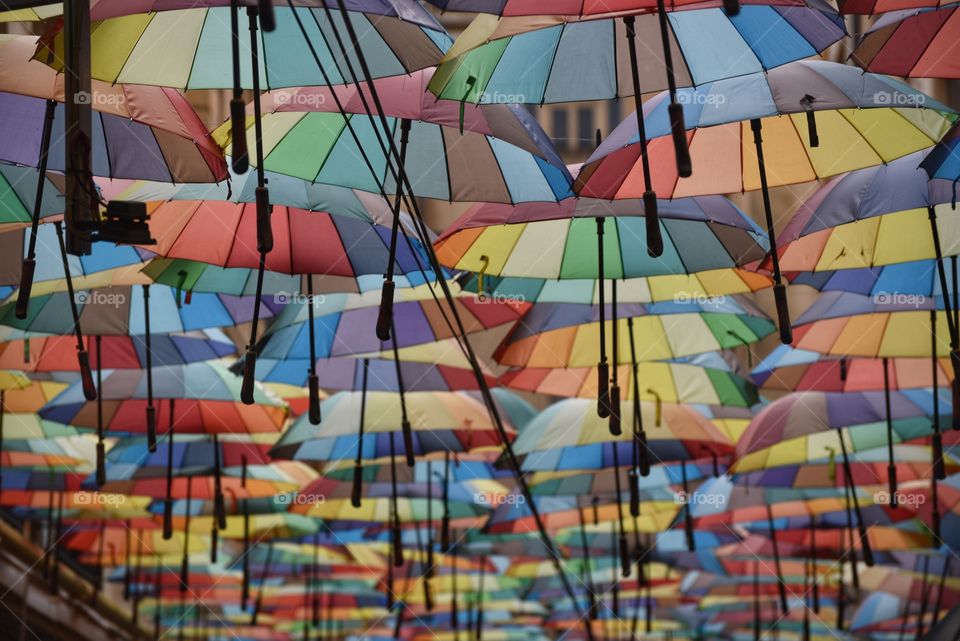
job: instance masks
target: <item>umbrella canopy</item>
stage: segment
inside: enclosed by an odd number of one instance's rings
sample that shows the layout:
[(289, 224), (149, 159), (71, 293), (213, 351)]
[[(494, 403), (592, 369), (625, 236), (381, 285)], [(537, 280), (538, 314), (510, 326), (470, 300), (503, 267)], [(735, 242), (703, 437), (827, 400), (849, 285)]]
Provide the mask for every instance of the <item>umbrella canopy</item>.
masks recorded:
[[(596, 3), (592, 8), (561, 2), (542, 7), (533, 16), (505, 9), (504, 17), (478, 16), (444, 57), (429, 89), (441, 98), (479, 103), (513, 102), (534, 104), (620, 98), (633, 95), (632, 68), (627, 54), (632, 44), (621, 16), (635, 14), (638, 54), (643, 62), (639, 69), (643, 92), (667, 89), (666, 65), (648, 52), (663, 50), (656, 2)], [(728, 16), (720, 7), (696, 8), (692, 2), (670, 3), (667, 23), (669, 43), (675, 65), (676, 82), (680, 86), (699, 85), (721, 79), (754, 73), (813, 56), (846, 35), (842, 19), (827, 3), (814, 0), (805, 3), (745, 4), (736, 16)]]
[[(31, 167), (27, 167), (0, 165), (0, 230), (4, 230), (8, 225), (12, 227), (29, 223), (32, 219), (37, 193), (38, 172)], [(62, 213), (64, 205), (63, 182), (56, 174), (49, 173), (44, 176), (42, 190), (40, 215), (41, 219)]]
[(688, 274), (738, 267), (762, 258), (768, 250), (763, 231), (731, 202), (723, 197), (701, 197), (660, 202), (658, 206), (664, 250), (661, 256), (651, 257), (644, 251), (646, 235), (643, 203), (639, 201), (609, 202), (586, 198), (570, 198), (557, 203), (527, 203), (511, 206), (486, 203), (474, 206), (453, 223), (434, 243), (440, 263), (455, 269), (483, 272), (485, 276), (554, 279), (600, 279), (596, 218), (604, 218), (604, 275), (608, 278), (628, 278)]
[[(332, 99), (330, 89), (316, 87), (267, 93), (262, 100), (264, 141), (264, 170), (319, 183), (338, 185), (378, 193), (382, 184), (387, 193), (397, 193), (397, 185), (389, 172), (386, 151), (371, 143), (359, 155), (354, 134), (362, 141), (375, 141), (377, 135), (393, 138), (400, 149), (404, 123), (410, 124), (403, 167), (415, 196), (452, 201), (486, 201), (506, 203), (534, 201), (556, 201), (569, 195), (572, 177), (535, 119), (524, 109), (503, 104), (475, 107), (460, 117), (458, 104), (436, 100), (424, 90), (431, 71), (408, 76), (386, 79), (375, 82), (387, 129), (384, 133), (381, 122), (368, 117), (357, 95), (371, 91), (364, 85), (335, 89), (338, 102)], [(229, 154), (233, 155), (231, 123), (226, 122), (212, 134)], [(253, 126), (247, 129), (248, 146), (252, 148), (257, 130)]]
[[(621, 304), (618, 319), (621, 339), (618, 354), (612, 355), (612, 363), (631, 364), (634, 359), (629, 346), (631, 332), (636, 337), (636, 361), (650, 361), (670, 359), (748, 344), (757, 341), (773, 332), (773, 324), (747, 299), (720, 296), (715, 299), (700, 301), (683, 300), (645, 305)], [(588, 367), (596, 364), (596, 346), (599, 335), (599, 310), (591, 305), (538, 303), (524, 316), (523, 321), (504, 340), (494, 355), (501, 364), (516, 367), (553, 368), (560, 367)]]
[[(176, 367), (153, 368), (153, 397), (164, 401), (157, 403), (157, 425), (174, 424), (179, 433), (238, 434), (281, 431), (288, 411), (280, 402), (271, 398), (257, 386), (255, 390), (255, 404), (248, 406), (239, 402), (240, 379), (220, 364), (197, 363)], [(146, 371), (117, 370), (104, 372), (100, 391), (104, 426), (113, 431), (139, 433), (145, 431), (144, 410), (147, 405)], [(81, 382), (77, 382), (47, 404), (40, 412), (41, 417), (80, 427), (93, 428), (97, 426), (97, 401), (89, 401), (84, 398)]]
[[(672, 152), (666, 94), (660, 94), (645, 103), (643, 113), (650, 146), (650, 162), (654, 188), (662, 198), (759, 190), (761, 185), (750, 120), (760, 120), (764, 147), (769, 150), (764, 159), (769, 187), (806, 182), (888, 162), (931, 146), (942, 138), (957, 117), (955, 111), (918, 91), (891, 78), (826, 61), (800, 61), (760, 74), (708, 83), (694, 89), (679, 89), (678, 100), (683, 106), (693, 167), (711, 167), (711, 171), (696, 171), (689, 178), (678, 178), (674, 165), (664, 155)], [(640, 198), (644, 190), (640, 167), (636, 118), (627, 118), (600, 146), (583, 166), (574, 189), (582, 196), (606, 199)], [(806, 113), (813, 112), (820, 143), (812, 147)], [(716, 158), (741, 159), (718, 166)]]
[[(99, 176), (144, 179), (175, 182), (204, 182), (219, 181), (227, 178), (227, 168), (222, 153), (184, 96), (175, 90), (155, 87), (94, 82), (87, 98), (94, 109), (92, 140), (92, 173)], [(53, 131), (62, 131), (64, 127), (64, 83), (61, 75), (46, 65), (31, 58), (38, 45), (38, 38), (4, 35), (0, 40), (0, 106), (7, 115), (0, 129), (0, 158), (7, 162), (37, 167), (41, 154), (41, 134), (47, 113), (47, 101), (53, 101)], [(66, 142), (64, 136), (53, 136), (49, 150), (48, 169), (64, 171)]]
[[(210, 8), (191, 8), (114, 17), (94, 22), (91, 29), (92, 78), (110, 83), (134, 83), (190, 89), (232, 89), (230, 6), (214, 6)], [(356, 65), (353, 56), (345, 57), (335, 44), (344, 26), (336, 6), (328, 19), (328, 8), (276, 6), (274, 10), (276, 27), (273, 31), (258, 31), (258, 47), (263, 64), (259, 65), (260, 85), (266, 88), (306, 86), (349, 83), (355, 79), (349, 65)], [(416, 2), (403, 0), (385, 5), (379, 2), (361, 2), (347, 7), (373, 78), (404, 74), (434, 65), (451, 43), (449, 36), (428, 11)], [(42, 60), (52, 52), (55, 70), (62, 70), (63, 52), (63, 32), (58, 29), (46, 37), (37, 55)], [(242, 87), (247, 90), (253, 87), (249, 38), (242, 37), (239, 42)], [(157, 63), (156, 51), (177, 52), (163, 58), (163, 65)], [(310, 49), (318, 53), (325, 75), (314, 63)], [(306, 36), (298, 24), (305, 25)], [(219, 1), (208, 4), (229, 5)]]
[(866, 70), (902, 77), (960, 78), (960, 65), (951, 53), (957, 40), (960, 21), (956, 15), (957, 4), (935, 5), (886, 13), (877, 19), (859, 40), (851, 56), (852, 61)]

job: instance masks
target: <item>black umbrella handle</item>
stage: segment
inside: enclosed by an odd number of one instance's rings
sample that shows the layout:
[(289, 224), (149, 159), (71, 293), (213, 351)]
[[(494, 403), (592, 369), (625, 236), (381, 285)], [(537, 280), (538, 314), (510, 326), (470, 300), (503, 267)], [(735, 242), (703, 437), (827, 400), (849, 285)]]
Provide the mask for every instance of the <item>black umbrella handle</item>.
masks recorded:
[(156, 452), (157, 443), (156, 430), (156, 424), (157, 420), (156, 407), (152, 405), (148, 405), (146, 409), (146, 424), (148, 449), (152, 453)]
[(793, 335), (788, 303), (786, 287), (783, 283), (778, 283), (774, 285), (774, 295), (778, 318), (778, 324), (781, 343), (788, 345), (793, 343)]
[(353, 470), (353, 476), (351, 492), (351, 505), (355, 508), (360, 508), (362, 501), (362, 481), (363, 469), (361, 464), (355, 463)]
[(619, 534), (619, 545), (618, 543), (621, 569), (622, 576), (627, 577), (630, 573), (630, 562), (628, 545), (625, 533), (621, 527)]
[(219, 529), (215, 523), (211, 530), (210, 557), (210, 564), (217, 564), (217, 557), (219, 541)]
[(605, 361), (600, 361), (597, 366), (598, 384), (598, 398), (597, 413), (600, 418), (608, 418), (610, 415), (609, 372), (609, 364)]
[(270, 204), (269, 189), (265, 186), (258, 186), (255, 191), (258, 253), (267, 254), (272, 251), (274, 243), (271, 221), (271, 212), (272, 208)]
[(172, 516), (173, 501), (169, 496), (163, 500), (163, 539), (168, 540), (172, 538), (173, 531)]
[(257, 356), (253, 348), (246, 352), (243, 370), (243, 378), (241, 388), (241, 401), (247, 405), (252, 405), (255, 401), (254, 393), (255, 387), (255, 375)]
[(933, 434), (932, 442), (934, 479), (939, 480), (943, 480), (946, 478), (944, 461), (942, 435), (939, 431)]
[(382, 341), (389, 341), (391, 337), (391, 330), (393, 322), (393, 309), (395, 294), (395, 282), (391, 279), (387, 279), (383, 281), (382, 292), (376, 326), (376, 335)]
[(737, 16), (740, 12), (740, 5), (739, 0), (722, 0), (722, 4), (724, 12), (727, 16), (732, 17)]
[(232, 155), (231, 164), (235, 174), (245, 174), (249, 169), (249, 157), (246, 133), (245, 104), (242, 98), (232, 98), (230, 102)]
[(647, 252), (649, 256), (655, 258), (662, 255), (664, 247), (658, 211), (658, 204), (656, 194), (653, 190), (643, 192), (644, 213), (646, 230), (646, 236)]
[(406, 464), (412, 468), (415, 464), (415, 460), (413, 438), (412, 427), (410, 421), (406, 418), (404, 418), (401, 423), (405, 454)]
[(261, 31), (270, 32), (276, 30), (276, 25), (275, 14), (272, 0), (258, 0), (258, 11)]
[(88, 350), (78, 350), (77, 355), (83, 392), (85, 399), (89, 401), (93, 401), (97, 399), (98, 392), (93, 378), (89, 354)]
[(319, 380), (317, 374), (310, 374), (308, 377), (309, 403), (308, 414), (308, 420), (313, 425), (319, 425), (321, 422), (320, 395), (319, 390)]
[(676, 102), (672, 102), (668, 107), (668, 113), (670, 118), (672, 137), (674, 145), (678, 175), (683, 178), (692, 176), (692, 163), (687, 138), (684, 114), (682, 105)]
[[(619, 385), (615, 383), (609, 387), (609, 408), (610, 412), (609, 419), (609, 430), (611, 435), (618, 436), (622, 435), (621, 416), (621, 391)], [(616, 447), (618, 443), (614, 443), (613, 446)]]
[[(21, 320), (26, 319), (29, 309), (29, 305), (36, 265), (36, 260), (32, 258), (24, 258), (22, 263), (20, 280), (15, 309), (15, 314), (16, 318)], [(39, 180), (44, 180), (42, 175)]]
[(635, 470), (631, 469), (628, 474), (629, 497), (629, 505), (630, 512), (633, 517), (638, 517), (640, 514), (640, 502), (639, 479), (639, 475)]
[(96, 443), (96, 482), (98, 487), (102, 487), (106, 483), (105, 460), (105, 443), (101, 440)]

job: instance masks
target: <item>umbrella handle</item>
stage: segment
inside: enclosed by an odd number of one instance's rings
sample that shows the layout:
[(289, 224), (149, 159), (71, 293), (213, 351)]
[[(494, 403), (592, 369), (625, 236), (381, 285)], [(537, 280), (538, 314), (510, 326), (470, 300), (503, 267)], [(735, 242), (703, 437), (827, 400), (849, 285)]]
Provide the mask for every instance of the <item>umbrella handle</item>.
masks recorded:
[(267, 254), (271, 252), (274, 244), (274, 240), (271, 223), (271, 209), (269, 193), (269, 189), (264, 186), (258, 186), (255, 190), (257, 233), (258, 251), (263, 254)]
[(383, 281), (382, 292), (376, 326), (376, 335), (382, 341), (389, 341), (391, 337), (391, 329), (393, 322), (393, 308), (395, 293), (395, 282), (391, 279), (387, 279)]
[(217, 564), (217, 558), (219, 535), (219, 530), (216, 524), (211, 528), (210, 559), (210, 564)]
[(630, 564), (629, 553), (626, 536), (621, 526), (619, 536), (619, 552), (622, 576), (625, 577), (629, 576), (630, 572)]
[(646, 477), (650, 475), (650, 468), (649, 453), (645, 431), (640, 431), (637, 437), (639, 440), (639, 461), (638, 465), (641, 476)]
[(242, 98), (232, 98), (230, 102), (231, 130), (232, 155), (231, 162), (233, 170), (236, 174), (245, 174), (249, 168), (249, 158), (246, 131), (245, 104)]
[(251, 349), (246, 352), (243, 370), (243, 378), (241, 388), (241, 401), (246, 405), (250, 405), (254, 404), (255, 373), (257, 357), (256, 353)]
[(354, 465), (353, 474), (353, 480), (351, 492), (351, 504), (354, 508), (358, 508), (361, 506), (362, 498), (362, 466), (358, 463)]
[(29, 304), (36, 266), (36, 261), (32, 258), (24, 258), (22, 264), (20, 281), (17, 299), (15, 309), (15, 314), (16, 318), (22, 320), (27, 317), (29, 309)]
[[(611, 435), (618, 436), (622, 435), (621, 418), (621, 399), (620, 388), (618, 384), (614, 383), (609, 387), (609, 408), (610, 412), (609, 419), (609, 430)], [(616, 447), (616, 442), (613, 447)]]
[(672, 102), (668, 107), (668, 113), (670, 118), (672, 135), (675, 151), (678, 175), (684, 178), (692, 176), (692, 165), (686, 133), (685, 120), (682, 105), (676, 102)]
[(608, 418), (610, 414), (609, 383), (609, 365), (606, 361), (602, 361), (597, 364), (598, 380), (598, 400), (597, 413), (600, 418)]
[(740, 10), (740, 4), (738, 0), (723, 0), (722, 4), (724, 12), (728, 17), (733, 17), (739, 14)]
[(258, 0), (258, 11), (261, 31), (270, 32), (276, 30), (276, 23), (274, 9), (272, 0)]
[(441, 523), (441, 550), (446, 554), (450, 548), (450, 516), (444, 513)]
[(98, 487), (102, 487), (106, 483), (105, 462), (105, 445), (102, 441), (98, 441), (96, 445), (96, 482)]
[(313, 425), (319, 425), (321, 422), (320, 397), (319, 390), (319, 380), (317, 374), (310, 374), (308, 377), (309, 399), (308, 420)]
[(414, 467), (415, 462), (412, 427), (410, 421), (407, 419), (403, 419), (401, 424), (405, 453), (406, 462), (409, 467)]
[(658, 257), (662, 255), (664, 248), (658, 213), (658, 206), (656, 193), (652, 190), (643, 192), (644, 211), (646, 230), (646, 236), (647, 252), (650, 257)]
[(149, 452), (153, 453), (156, 452), (157, 445), (156, 430), (157, 415), (155, 406), (149, 405), (146, 409), (146, 419), (147, 439)]
[(78, 350), (77, 355), (82, 384), (83, 393), (86, 400), (93, 401), (97, 399), (98, 392), (94, 382), (90, 363), (89, 352), (86, 350)]
[(774, 285), (774, 295), (778, 318), (778, 324), (781, 343), (788, 345), (793, 342), (793, 335), (788, 304), (786, 286), (782, 283), (778, 283)]
[(163, 539), (168, 540), (172, 538), (173, 529), (172, 520), (172, 513), (173, 503), (171, 497), (164, 498), (163, 525)]
[(630, 512), (633, 517), (638, 517), (640, 514), (639, 476), (635, 470), (631, 470), (628, 474), (628, 481), (630, 497)]
[(933, 464), (934, 478), (937, 480), (942, 480), (946, 478), (944, 461), (943, 460), (943, 449), (942, 436), (940, 432), (933, 433), (932, 447), (933, 451)]

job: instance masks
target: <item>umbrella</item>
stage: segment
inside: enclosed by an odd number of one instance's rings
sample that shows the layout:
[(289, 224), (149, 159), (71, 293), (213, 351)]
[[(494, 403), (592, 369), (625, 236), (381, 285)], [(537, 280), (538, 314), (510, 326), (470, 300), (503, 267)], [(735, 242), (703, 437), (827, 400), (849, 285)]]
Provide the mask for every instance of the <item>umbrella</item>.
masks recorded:
[[(708, 165), (714, 158), (740, 158), (740, 163), (728, 163), (718, 170), (682, 179), (657, 157), (666, 143), (656, 140), (669, 134), (664, 93), (644, 104), (644, 118), (650, 125), (645, 135), (651, 139), (655, 183), (661, 187), (658, 191), (674, 197), (761, 189), (764, 195), (764, 210), (771, 249), (781, 340), (790, 344), (791, 334), (785, 287), (781, 276), (768, 187), (805, 182), (890, 161), (931, 146), (943, 136), (956, 117), (955, 112), (922, 93), (892, 79), (826, 61), (798, 61), (764, 73), (710, 83), (682, 93), (692, 131), (688, 131), (693, 159)], [(637, 184), (638, 130), (633, 118), (627, 120), (597, 149), (581, 170), (575, 189), (582, 196), (610, 199), (637, 198), (642, 187)], [(774, 152), (764, 155), (763, 132), (767, 139), (767, 150)], [(752, 132), (753, 146), (748, 143)]]
[(867, 32), (861, 36), (850, 58), (856, 64), (869, 71), (904, 77), (960, 78), (960, 69), (951, 53), (957, 39), (956, 29), (957, 20), (952, 16), (958, 7), (954, 4), (938, 5), (934, 3), (922, 8), (914, 8), (886, 13), (875, 21)]

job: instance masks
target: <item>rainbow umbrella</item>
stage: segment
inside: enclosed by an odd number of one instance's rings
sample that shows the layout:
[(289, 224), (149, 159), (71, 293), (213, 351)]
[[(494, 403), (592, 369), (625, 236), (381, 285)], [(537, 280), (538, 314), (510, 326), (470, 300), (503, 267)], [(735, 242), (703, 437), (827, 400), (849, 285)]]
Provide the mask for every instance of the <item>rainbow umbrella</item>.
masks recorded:
[(35, 206), (39, 201), (39, 218), (47, 218), (63, 212), (63, 186), (55, 174), (47, 174), (43, 177), (40, 198), (37, 198), (37, 187), (40, 176), (36, 169), (27, 167), (0, 165), (0, 231), (30, 223), (33, 218)]
[[(424, 70), (414, 74), (380, 79), (374, 82), (384, 122), (367, 117), (368, 86), (312, 87), (274, 91), (263, 96), (264, 170), (316, 183), (339, 185), (376, 193), (394, 193), (400, 188), (389, 172), (387, 152), (373, 144), (364, 147), (363, 159), (358, 157), (356, 140), (373, 141), (378, 134), (395, 138), (397, 147), (402, 150), (403, 169), (415, 196), (451, 201), (483, 201), (507, 203), (542, 201), (554, 202), (569, 195), (572, 178), (547, 136), (529, 112), (513, 105), (499, 104), (465, 109), (461, 118), (459, 104), (436, 100), (425, 90), (433, 70)], [(228, 122), (213, 133), (228, 154), (233, 154), (232, 136)], [(255, 131), (248, 127), (248, 146), (253, 143)]]
[(878, 18), (860, 38), (849, 59), (866, 70), (902, 77), (960, 78), (960, 69), (951, 53), (957, 40), (956, 27), (957, 22), (953, 15), (957, 8), (956, 4), (923, 3), (923, 7), (915, 5), (909, 9), (888, 12)]
[[(204, 7), (122, 15), (132, 10), (117, 3), (96, 17), (91, 30), (92, 78), (110, 83), (135, 83), (191, 89), (234, 89), (231, 73), (231, 9), (226, 0), (200, 3)], [(274, 7), (275, 29), (254, 30), (258, 62), (257, 86), (251, 68), (251, 49), (245, 38), (239, 43), (240, 85), (245, 89), (269, 88), (352, 83), (354, 59), (345, 58), (335, 45), (344, 27), (341, 15), (332, 16), (330, 7)], [(346, 6), (372, 75), (377, 78), (409, 73), (435, 64), (451, 40), (431, 14), (415, 2), (404, 1), (385, 5), (365, 1)], [(63, 68), (63, 32), (57, 28), (44, 42), (37, 56), (43, 60), (49, 47), (56, 70)], [(290, 64), (310, 58), (312, 50), (321, 59), (324, 74), (313, 63)], [(156, 51), (175, 51), (177, 55), (165, 58), (164, 64), (157, 66)]]
[[(768, 187), (811, 181), (891, 161), (937, 143), (956, 118), (956, 112), (894, 79), (823, 61), (798, 61), (761, 74), (709, 83), (697, 88), (681, 90), (688, 127), (691, 155), (695, 163), (717, 169), (683, 179), (659, 156), (671, 144), (665, 140), (670, 131), (663, 93), (644, 104), (645, 135), (651, 140), (653, 183), (659, 194), (676, 197), (761, 189), (764, 194), (764, 211), (771, 248), (777, 305), (782, 343), (792, 342), (785, 290), (781, 277)], [(638, 182), (639, 136), (635, 119), (628, 119), (592, 154), (578, 176), (575, 190), (582, 196), (606, 199), (638, 198), (645, 187)], [(715, 158), (740, 158), (740, 162), (716, 166)], [(768, 149), (776, 152), (764, 155), (763, 135)]]
[[(210, 182), (227, 178), (227, 168), (222, 153), (186, 99), (177, 90), (107, 82), (93, 82), (89, 99), (96, 113), (93, 123), (91, 171), (93, 175), (175, 182)], [(0, 148), (0, 157), (11, 163), (60, 171), (64, 170), (65, 144), (63, 137), (50, 135), (51, 125), (57, 132), (63, 128), (64, 112), (64, 84), (61, 75), (41, 62), (31, 59), (40, 42), (36, 37), (4, 35), (0, 40), (0, 101), (9, 117), (4, 120), (3, 138), (5, 145)]]

